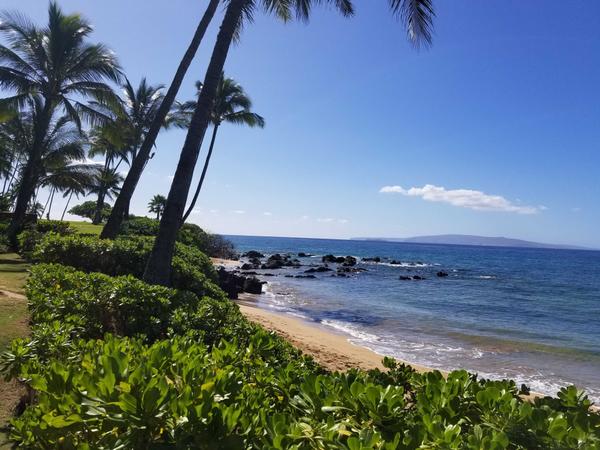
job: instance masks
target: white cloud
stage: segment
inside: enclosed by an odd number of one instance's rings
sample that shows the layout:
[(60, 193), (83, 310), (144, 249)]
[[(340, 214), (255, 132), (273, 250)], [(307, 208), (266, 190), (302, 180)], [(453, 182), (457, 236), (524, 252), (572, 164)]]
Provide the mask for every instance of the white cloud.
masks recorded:
[(245, 214), (245, 211), (243, 210), (234, 210), (230, 212), (233, 212), (231, 213), (238, 214)]
[(416, 197), (420, 197), (427, 201), (448, 203), (454, 206), (462, 207), (480, 211), (491, 211), (512, 212), (520, 214), (535, 214), (548, 208), (541, 206), (531, 206), (515, 204), (500, 195), (490, 195), (480, 191), (467, 189), (446, 189), (443, 187), (428, 184), (422, 187), (412, 187), (409, 189), (405, 189), (400, 186), (385, 186), (380, 189), (379, 193), (395, 193), (407, 196)]
[(317, 222), (326, 223), (330, 223), (334, 221), (336, 219), (330, 218), (319, 218), (318, 217)]
[(271, 216), (274, 215), (270, 212), (263, 212), (263, 215), (266, 216)]
[(349, 222), (349, 220), (347, 219), (338, 219), (338, 223), (343, 224), (345, 224)]
[(307, 220), (311, 217), (307, 215), (304, 215), (300, 218), (303, 220)]
[(219, 211), (216, 209), (212, 209), (208, 211), (210, 212), (208, 213), (214, 214), (218, 214)]

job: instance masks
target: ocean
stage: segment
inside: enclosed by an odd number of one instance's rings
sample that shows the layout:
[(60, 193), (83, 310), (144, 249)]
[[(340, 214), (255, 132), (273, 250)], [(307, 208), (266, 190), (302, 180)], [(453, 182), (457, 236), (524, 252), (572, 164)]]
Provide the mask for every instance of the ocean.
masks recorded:
[[(487, 378), (497, 379), (510, 378), (529, 386), (532, 391), (553, 395), (562, 387), (572, 384), (585, 391), (593, 401), (600, 402), (600, 251), (485, 247), (395, 243), (391, 242), (238, 236), (227, 236), (240, 252), (258, 250), (265, 254), (288, 253), (295, 256), (301, 251), (313, 256), (298, 258), (304, 267), (275, 270), (257, 270), (259, 278), (268, 282), (259, 301), (259, 306), (293, 315), (346, 335), (351, 342), (381, 354), (443, 370), (463, 368)], [(300, 274), (313, 265), (321, 265), (321, 257), (326, 254), (358, 257), (357, 267), (367, 270), (344, 278), (332, 276), (332, 272), (316, 273), (314, 279), (285, 277)], [(361, 262), (360, 258), (381, 256), (383, 263)], [(410, 277), (420, 275), (424, 280), (400, 280), (400, 276)], [(448, 277), (437, 277), (439, 271), (447, 272)], [(389, 264), (393, 259), (402, 264)], [(263, 272), (275, 276), (261, 276)]]

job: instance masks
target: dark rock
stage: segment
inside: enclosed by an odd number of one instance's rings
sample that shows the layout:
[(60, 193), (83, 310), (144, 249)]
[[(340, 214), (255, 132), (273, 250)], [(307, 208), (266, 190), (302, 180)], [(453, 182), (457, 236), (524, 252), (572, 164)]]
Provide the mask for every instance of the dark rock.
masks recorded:
[(222, 267), (218, 271), (218, 277), (219, 285), (223, 291), (227, 294), (230, 299), (237, 299), (239, 293), (243, 291), (244, 287), (244, 277), (242, 277), (233, 273), (229, 272)]
[(335, 263), (337, 262), (337, 258), (333, 255), (331, 254), (329, 254), (322, 257), (322, 262), (327, 263)]
[(336, 274), (331, 276), (343, 277), (347, 277), (349, 276), (345, 273), (341, 273), (339, 272)]
[(408, 276), (401, 275), (399, 278), (401, 280), (405, 281), (412, 280), (412, 277)]
[(258, 258), (250, 258), (249, 261), (249, 263), (255, 266), (256, 269), (261, 264), (261, 260)]
[(381, 262), (381, 258), (377, 256), (378, 257), (374, 257), (362, 258), (362, 261), (367, 262), (373, 262), (377, 263)]
[(328, 272), (333, 270), (325, 266), (320, 266), (318, 267), (314, 267), (304, 271), (304, 273), (309, 273), (324, 272)]
[(272, 277), (277, 275), (270, 273), (264, 273), (260, 275), (267, 277)]
[(351, 256), (346, 256), (344, 259), (342, 264), (345, 266), (352, 266), (356, 265), (357, 261), (356, 258), (355, 258)]
[(448, 277), (449, 275), (448, 273), (443, 271), (439, 271), (438, 273), (437, 271), (437, 276), (440, 277)]
[(251, 258), (261, 258), (265, 257), (265, 255), (257, 251), (252, 250), (242, 255), (242, 257)]
[(425, 280), (425, 278), (421, 276), (417, 275), (415, 275), (411, 278), (414, 280)]
[(313, 275), (296, 275), (295, 278), (309, 279), (313, 279), (317, 277)]
[(390, 264), (393, 265), (401, 265), (402, 263), (402, 262), (397, 260), (394, 260), (390, 261)]
[(254, 275), (258, 275), (257, 272), (253, 271), (245, 271), (241, 272), (242, 274), (247, 276), (251, 275), (256, 276)]
[(284, 276), (287, 278), (294, 278), (294, 275), (288, 274)]
[(245, 270), (244, 271), (253, 269), (255, 268), (253, 264), (245, 263), (241, 266), (241, 270)]
[(263, 283), (255, 277), (247, 277), (244, 281), (243, 286), (243, 290), (246, 292), (253, 294), (261, 294), (262, 292), (262, 287)]
[(299, 252), (297, 256), (300, 257), (311, 257), (312, 255), (307, 253), (301, 252)]
[(266, 263), (262, 265), (263, 270), (264, 269), (279, 269), (283, 267), (284, 263), (284, 259), (280, 254), (276, 254), (269, 257)]

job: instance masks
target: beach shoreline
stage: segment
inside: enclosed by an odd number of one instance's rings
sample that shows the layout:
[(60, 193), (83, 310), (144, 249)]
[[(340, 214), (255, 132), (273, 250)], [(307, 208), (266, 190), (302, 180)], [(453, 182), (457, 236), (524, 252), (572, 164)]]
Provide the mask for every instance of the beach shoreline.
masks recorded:
[[(271, 310), (260, 306), (259, 301), (260, 296), (256, 294), (241, 294), (236, 302), (244, 316), (249, 320), (262, 326), (268, 330), (276, 333), (306, 354), (311, 356), (320, 364), (329, 370), (336, 371), (343, 371), (351, 368), (370, 369), (384, 369), (382, 363), (384, 356), (362, 346), (354, 344), (349, 340), (348, 336), (328, 329), (322, 325), (315, 323), (314, 324), (281, 311)], [(419, 372), (425, 372), (435, 370), (429, 367), (406, 361), (401, 361), (394, 358), (399, 362), (409, 365)]]

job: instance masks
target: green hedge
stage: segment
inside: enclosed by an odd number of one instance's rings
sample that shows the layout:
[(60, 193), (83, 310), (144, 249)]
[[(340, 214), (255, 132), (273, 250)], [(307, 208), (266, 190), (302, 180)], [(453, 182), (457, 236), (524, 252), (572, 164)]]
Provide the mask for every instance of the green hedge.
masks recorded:
[(103, 342), (91, 341), (84, 346), (78, 361), (55, 361), (42, 368), (34, 367), (27, 373), (39, 401), (13, 422), (12, 438), (28, 448), (227, 449), (468, 449), (472, 450), (529, 449), (597, 449), (600, 444), (600, 417), (588, 411), (589, 402), (573, 388), (563, 389), (555, 401), (539, 400), (532, 404), (519, 399), (514, 383), (482, 381), (464, 371), (453, 372), (446, 379), (438, 372), (422, 375), (388, 361), (390, 373), (351, 370), (346, 373), (318, 374), (296, 364), (273, 366), (262, 357), (272, 344), (272, 336), (259, 331), (243, 349), (233, 342), (209, 349), (188, 337), (180, 337), (146, 346), (140, 341), (107, 337)]
[[(197, 225), (190, 223), (184, 223), (178, 232), (177, 241), (181, 243), (195, 248), (213, 257), (228, 258), (232, 259), (237, 257), (233, 244), (219, 235), (207, 233)], [(123, 223), (120, 230), (120, 235), (125, 236), (157, 236), (159, 227), (159, 221), (146, 217), (133, 217)]]
[[(102, 240), (97, 237), (76, 235), (62, 236), (50, 233), (44, 236), (35, 249), (32, 256), (35, 261), (46, 263), (56, 263), (74, 267), (87, 272), (100, 272), (111, 276), (132, 275), (138, 278), (142, 278), (147, 260), (152, 249), (153, 239), (144, 237), (130, 237), (113, 240)], [(177, 243), (175, 249), (175, 253), (173, 258), (172, 285), (178, 289), (189, 290), (200, 296), (209, 296), (216, 299), (225, 299), (225, 295), (215, 283), (218, 278), (213, 265), (209, 258), (199, 250)]]

